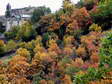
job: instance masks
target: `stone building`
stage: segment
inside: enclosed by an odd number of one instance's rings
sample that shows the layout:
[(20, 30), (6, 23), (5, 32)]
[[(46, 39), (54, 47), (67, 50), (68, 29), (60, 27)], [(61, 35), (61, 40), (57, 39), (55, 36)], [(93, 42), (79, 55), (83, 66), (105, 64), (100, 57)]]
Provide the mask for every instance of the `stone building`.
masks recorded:
[(6, 7), (6, 11), (5, 16), (0, 16), (0, 23), (1, 21), (6, 29), (6, 31), (8, 31), (14, 26), (21, 25), (23, 21), (27, 21), (30, 20), (31, 16), (33, 12), (36, 8), (37, 7), (29, 7), (31, 6), (22, 8), (15, 9), (11, 9), (11, 5), (9, 3)]

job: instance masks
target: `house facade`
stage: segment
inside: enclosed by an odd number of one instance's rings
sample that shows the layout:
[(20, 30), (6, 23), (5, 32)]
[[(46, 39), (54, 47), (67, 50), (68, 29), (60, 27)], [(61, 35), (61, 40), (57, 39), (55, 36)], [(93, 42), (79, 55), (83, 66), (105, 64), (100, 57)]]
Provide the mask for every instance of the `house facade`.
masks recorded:
[(5, 16), (0, 16), (0, 23), (1, 21), (6, 29), (6, 31), (8, 31), (14, 26), (21, 25), (23, 21), (27, 21), (30, 20), (31, 16), (33, 12), (36, 8), (37, 7), (29, 7), (31, 6), (28, 7), (16, 9), (11, 9), (11, 5), (9, 3), (6, 7), (6, 12)]

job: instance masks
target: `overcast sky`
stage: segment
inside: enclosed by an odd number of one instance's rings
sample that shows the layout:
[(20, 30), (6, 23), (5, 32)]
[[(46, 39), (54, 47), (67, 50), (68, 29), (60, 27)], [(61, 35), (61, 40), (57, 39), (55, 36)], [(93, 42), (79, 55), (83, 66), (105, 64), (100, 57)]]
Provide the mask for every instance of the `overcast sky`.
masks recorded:
[[(45, 5), (46, 7), (50, 7), (52, 11), (56, 11), (57, 10), (62, 6), (62, 1), (64, 0), (0, 0), (0, 15), (3, 15), (6, 9), (6, 5), (9, 3), (10, 3), (12, 8), (19, 8), (31, 6), (41, 6)], [(80, 0), (70, 0), (74, 3), (76, 3)]]

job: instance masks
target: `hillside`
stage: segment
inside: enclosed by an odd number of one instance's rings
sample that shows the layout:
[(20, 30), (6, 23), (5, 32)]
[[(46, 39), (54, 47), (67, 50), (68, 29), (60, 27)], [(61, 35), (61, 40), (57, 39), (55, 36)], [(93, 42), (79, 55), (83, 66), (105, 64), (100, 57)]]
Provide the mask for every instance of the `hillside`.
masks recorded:
[[(112, 84), (112, 28), (112, 0), (80, 0), (77, 4), (73, 4), (70, 0), (64, 0), (62, 8), (54, 13), (49, 13), (48, 9), (44, 7), (45, 8), (38, 9), (38, 12), (34, 12), (30, 21), (26, 21), (21, 25), (12, 27), (10, 31), (4, 32), (6, 43), (4, 40), (0, 40), (0, 56), (3, 57), (0, 62), (0, 84)], [(10, 56), (6, 53), (10, 53), (11, 52)]]

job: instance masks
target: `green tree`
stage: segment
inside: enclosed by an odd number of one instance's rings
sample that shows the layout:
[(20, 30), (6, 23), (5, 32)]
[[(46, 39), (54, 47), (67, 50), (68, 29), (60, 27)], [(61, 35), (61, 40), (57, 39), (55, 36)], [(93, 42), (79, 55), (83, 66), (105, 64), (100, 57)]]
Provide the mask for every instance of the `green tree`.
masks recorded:
[(42, 6), (40, 7), (39, 7), (36, 9), (34, 11), (31, 18), (32, 23), (35, 23), (39, 21), (41, 17), (42, 16), (46, 15), (50, 13), (51, 13), (51, 12), (50, 8), (44, 7), (46, 6)]
[(11, 6), (8, 2), (6, 9), (5, 15), (7, 18), (11, 17)]
[(15, 26), (13, 27), (9, 30), (9, 31), (4, 33), (4, 34), (6, 38), (6, 39), (10, 40), (8, 39), (16, 39), (17, 34), (19, 29), (19, 26)]
[(17, 45), (17, 43), (12, 40), (9, 40), (6, 45), (6, 50), (7, 52), (14, 51), (16, 49)]
[(101, 45), (102, 45), (100, 49), (100, 65), (103, 66), (106, 64), (108, 64), (111, 68), (112, 66), (112, 32), (109, 32), (105, 35), (106, 36), (101, 39)]
[(97, 8), (91, 13), (91, 15), (94, 21), (94, 23), (98, 23), (96, 24), (101, 25), (104, 30), (111, 28), (112, 24), (112, 0), (100, 0), (100, 1)]
[(23, 40), (24, 41), (28, 41), (34, 39), (36, 35), (37, 34), (35, 30), (29, 22), (25, 22), (21, 27), (20, 25), (20, 28), (18, 32), (17, 38)]

